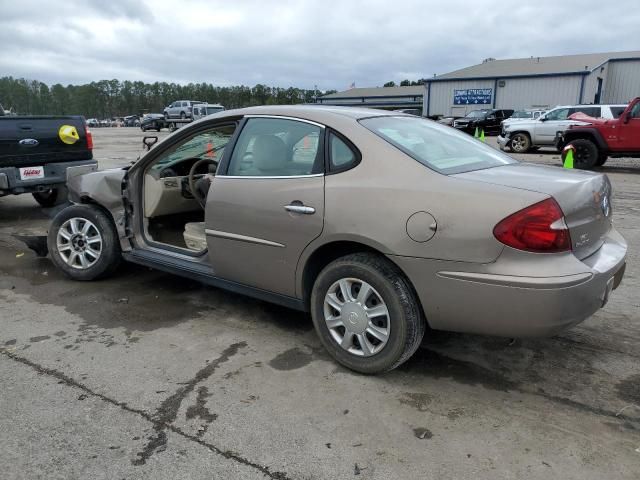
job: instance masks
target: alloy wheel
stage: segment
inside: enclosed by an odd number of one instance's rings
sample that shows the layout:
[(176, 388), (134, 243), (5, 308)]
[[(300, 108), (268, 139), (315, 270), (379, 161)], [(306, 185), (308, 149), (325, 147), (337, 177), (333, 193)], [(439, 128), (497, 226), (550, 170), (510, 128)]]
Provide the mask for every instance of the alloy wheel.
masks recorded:
[(390, 319), (388, 309), (380, 294), (369, 284), (362, 280), (354, 278), (343, 278), (333, 283), (328, 290), (324, 300), (324, 318), (331, 337), (342, 348), (353, 355), (367, 357), (374, 355), (382, 350), (388, 342), (390, 333)]
[(94, 265), (100, 258), (102, 251), (102, 237), (96, 226), (90, 221), (84, 218), (74, 217), (64, 222), (57, 232), (56, 244), (58, 252), (63, 261), (73, 268), (80, 269), (87, 269)]

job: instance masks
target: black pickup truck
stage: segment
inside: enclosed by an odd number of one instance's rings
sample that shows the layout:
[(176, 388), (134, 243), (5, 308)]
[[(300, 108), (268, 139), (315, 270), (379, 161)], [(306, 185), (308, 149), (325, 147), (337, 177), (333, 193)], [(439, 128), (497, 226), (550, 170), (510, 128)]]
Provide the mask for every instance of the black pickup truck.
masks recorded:
[(12, 194), (31, 193), (42, 206), (49, 207), (65, 201), (67, 195), (65, 185), (68, 176), (97, 169), (97, 162), (92, 158), (93, 140), (83, 117), (79, 116), (0, 116), (0, 197)]

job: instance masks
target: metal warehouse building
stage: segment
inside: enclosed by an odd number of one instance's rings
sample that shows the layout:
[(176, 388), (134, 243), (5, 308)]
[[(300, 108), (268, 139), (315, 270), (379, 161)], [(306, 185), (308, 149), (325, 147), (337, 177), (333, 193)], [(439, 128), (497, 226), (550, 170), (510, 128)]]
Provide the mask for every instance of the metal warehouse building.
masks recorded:
[(321, 97), (319, 103), (338, 105), (355, 105), (388, 108), (405, 108), (414, 107), (422, 100), (424, 116), (448, 115), (462, 116), (470, 110), (485, 108), (503, 108), (508, 109), (531, 108), (547, 108), (562, 104), (625, 103), (636, 96), (640, 96), (640, 51), (626, 52), (589, 54), (502, 60), (488, 59), (479, 64), (428, 79), (424, 87), (359, 88)]
[(408, 108), (423, 108), (425, 89), (423, 85), (417, 86), (395, 87), (359, 88), (353, 88), (346, 91), (331, 94), (318, 98), (317, 103), (332, 105), (353, 106), (363, 106), (377, 108), (395, 109)]

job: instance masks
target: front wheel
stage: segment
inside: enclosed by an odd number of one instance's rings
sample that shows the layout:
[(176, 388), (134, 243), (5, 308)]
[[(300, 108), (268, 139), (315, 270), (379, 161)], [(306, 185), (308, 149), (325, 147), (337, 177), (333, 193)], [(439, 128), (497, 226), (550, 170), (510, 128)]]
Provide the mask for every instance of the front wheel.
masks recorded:
[(569, 142), (574, 148), (575, 152), (574, 163), (574, 167), (580, 169), (591, 169), (598, 164), (599, 153), (598, 148), (595, 143), (587, 139), (580, 138)]
[(511, 150), (515, 153), (526, 153), (530, 149), (531, 145), (531, 141), (529, 136), (525, 133), (516, 133), (512, 138), (510, 144)]
[(53, 263), (68, 276), (75, 280), (91, 280), (106, 276), (115, 271), (121, 260), (121, 254), (118, 236), (112, 220), (101, 210), (95, 206), (85, 205), (71, 205), (60, 212), (54, 218), (49, 231), (47, 239), (48, 247)]
[(335, 360), (346, 367), (361, 373), (372, 374), (389, 371), (406, 361), (417, 349), (424, 335), (426, 323), (412, 287), (397, 267), (381, 256), (365, 253), (358, 253), (339, 258), (324, 268), (315, 281), (311, 297), (311, 312), (314, 325), (322, 343)]

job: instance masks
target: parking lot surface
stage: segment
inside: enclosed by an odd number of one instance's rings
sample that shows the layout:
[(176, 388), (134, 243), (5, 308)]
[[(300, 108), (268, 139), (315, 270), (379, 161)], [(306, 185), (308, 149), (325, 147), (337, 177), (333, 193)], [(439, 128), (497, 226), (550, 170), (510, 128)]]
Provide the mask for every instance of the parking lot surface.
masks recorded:
[[(604, 169), (614, 185), (614, 223), (630, 244), (626, 276), (605, 307), (584, 323), (551, 339), (516, 340), (437, 332), (429, 333), (415, 356), (394, 372), (370, 377), (355, 374), (335, 364), (322, 349), (309, 316), (142, 267), (126, 265), (113, 277), (99, 282), (73, 282), (61, 276), (48, 259), (38, 258), (12, 235), (45, 233), (54, 209), (41, 209), (29, 195), (0, 198), (0, 474), (7, 479), (62, 478), (161, 478), (388, 479), (392, 478), (463, 479), (640, 479), (640, 161), (611, 159)], [(142, 132), (133, 128), (94, 129), (95, 155), (103, 169), (127, 164), (141, 153)], [(542, 151), (518, 157), (522, 160), (559, 165), (558, 153)]]

